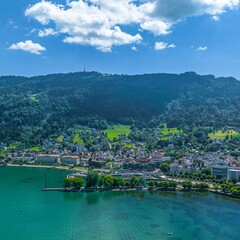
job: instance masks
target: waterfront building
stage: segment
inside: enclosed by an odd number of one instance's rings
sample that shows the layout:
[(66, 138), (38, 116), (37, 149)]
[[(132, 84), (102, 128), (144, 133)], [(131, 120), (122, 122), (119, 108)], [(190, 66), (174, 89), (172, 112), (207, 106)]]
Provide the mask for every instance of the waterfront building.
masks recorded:
[(48, 154), (40, 154), (42, 155), (38, 155), (36, 159), (36, 163), (43, 163), (48, 164), (46, 163), (50, 164), (59, 163), (60, 161), (60, 155)]
[(61, 158), (61, 162), (65, 164), (74, 165), (79, 165), (80, 163), (80, 158), (77, 156), (62, 156)]
[(216, 165), (214, 166), (212, 166), (211, 170), (211, 174), (216, 176), (218, 178), (226, 178), (227, 180), (228, 176), (228, 166)]
[(228, 174), (228, 178), (229, 180), (236, 179), (238, 181), (240, 181), (240, 170), (238, 169), (229, 169)]

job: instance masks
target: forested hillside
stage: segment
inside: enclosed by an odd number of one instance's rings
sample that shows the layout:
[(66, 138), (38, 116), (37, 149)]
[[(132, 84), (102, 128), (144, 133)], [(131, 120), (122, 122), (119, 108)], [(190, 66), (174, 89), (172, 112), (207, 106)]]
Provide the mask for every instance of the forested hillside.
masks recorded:
[(132, 124), (138, 127), (153, 126), (165, 122), (171, 127), (197, 126), (212, 127), (216, 129), (228, 126), (240, 128), (240, 82), (233, 78), (216, 78), (212, 75), (202, 76), (192, 72), (181, 74), (152, 74), (128, 76), (124, 75), (110, 75), (93, 72), (82, 72), (81, 73), (55, 74), (28, 78), (14, 76), (0, 77), (0, 141), (8, 143), (12, 141), (29, 141), (35, 143), (39, 142), (48, 135), (78, 124), (103, 129), (107, 128), (107, 124), (114, 123)]

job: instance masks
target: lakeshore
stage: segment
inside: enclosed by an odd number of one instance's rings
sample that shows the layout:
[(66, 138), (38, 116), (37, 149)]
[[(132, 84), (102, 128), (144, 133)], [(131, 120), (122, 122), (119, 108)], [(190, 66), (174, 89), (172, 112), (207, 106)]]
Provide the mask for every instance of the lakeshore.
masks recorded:
[(67, 166), (60, 166), (48, 165), (44, 165), (28, 164), (7, 164), (6, 167), (22, 167), (37, 168), (44, 168), (59, 169), (65, 170), (69, 170), (71, 169)]
[(72, 193), (76, 193), (83, 192), (81, 193), (87, 192), (85, 193), (99, 192), (97, 193), (104, 192), (134, 192), (138, 191), (138, 192), (142, 191), (155, 192), (160, 192), (164, 193), (171, 192), (193, 193), (210, 193), (212, 194), (225, 196), (230, 198), (239, 199), (240, 201), (240, 197), (239, 196), (228, 193), (226, 193), (219, 191), (214, 190), (198, 191), (199, 190), (184, 191), (181, 189), (171, 190), (167, 190), (155, 188), (144, 187), (140, 187), (138, 188), (119, 188), (109, 189), (105, 188), (89, 189), (79, 189), (81, 190), (76, 189), (58, 188), (43, 188), (42, 191), (47, 192), (59, 192)]
[[(122, 191), (120, 192), (127, 191), (141, 191), (170, 192), (176, 191), (179, 192), (208, 192), (214, 194), (221, 195), (232, 198), (239, 199), (240, 199), (240, 196), (229, 193), (226, 193), (219, 190), (210, 189), (201, 191), (202, 190), (197, 190), (183, 191), (183, 189), (182, 188), (178, 188), (174, 190), (170, 189), (164, 189), (149, 187), (142, 187), (132, 188), (128, 187), (126, 188), (122, 187), (118, 188), (95, 188), (83, 189), (85, 188), (79, 189), (73, 189), (58, 187), (52, 186), (54, 187), (48, 188), (42, 188), (43, 191), (53, 192), (106, 192), (115, 192)], [(42, 165), (30, 164), (8, 164), (3, 166), (8, 167), (19, 167), (47, 169), (52, 169), (70, 171), (75, 172), (81, 170), (77, 167), (75, 168), (71, 168), (67, 166)], [(170, 181), (174, 181), (174, 180), (181, 184), (182, 180), (172, 178)]]

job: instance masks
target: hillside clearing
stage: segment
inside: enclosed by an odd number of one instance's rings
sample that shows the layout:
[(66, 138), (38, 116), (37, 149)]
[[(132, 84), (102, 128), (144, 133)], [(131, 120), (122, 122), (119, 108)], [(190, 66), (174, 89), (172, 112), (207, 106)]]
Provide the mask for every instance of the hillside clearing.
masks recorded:
[(224, 131), (220, 130), (220, 131), (214, 133), (210, 133), (209, 136), (212, 139), (225, 139), (226, 137), (227, 136), (232, 137), (236, 137), (240, 134), (237, 131), (233, 130)]
[(113, 140), (115, 138), (119, 138), (119, 135), (124, 135), (128, 136), (130, 134), (131, 130), (131, 126), (129, 125), (112, 125), (114, 126), (110, 126), (106, 131), (105, 129), (104, 133), (107, 134), (107, 138), (110, 140)]

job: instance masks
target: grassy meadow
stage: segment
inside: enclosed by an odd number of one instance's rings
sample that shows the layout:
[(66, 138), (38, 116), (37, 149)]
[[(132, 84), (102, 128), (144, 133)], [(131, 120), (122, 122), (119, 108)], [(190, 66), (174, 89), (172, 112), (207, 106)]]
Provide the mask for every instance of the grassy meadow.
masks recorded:
[(236, 137), (240, 134), (237, 131), (233, 130), (224, 131), (220, 130), (220, 131), (214, 133), (210, 133), (209, 136), (212, 139), (225, 139), (227, 135), (230, 137)]
[(114, 126), (110, 126), (106, 131), (105, 129), (104, 133), (107, 134), (107, 138), (110, 140), (113, 140), (115, 138), (119, 138), (119, 136), (120, 134), (128, 136), (130, 134), (131, 130), (131, 126), (129, 125), (112, 125)]

